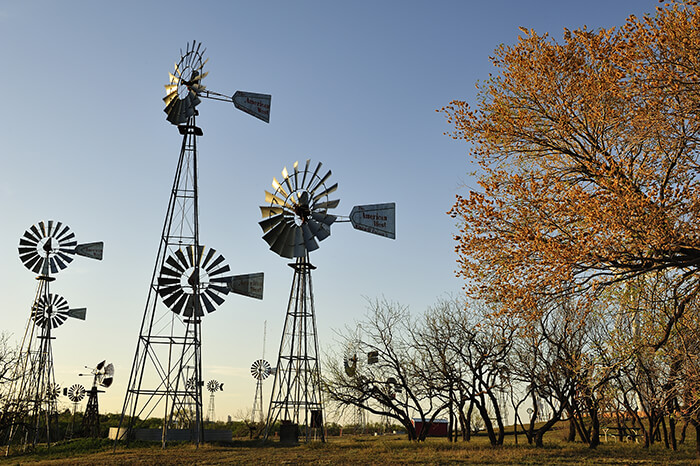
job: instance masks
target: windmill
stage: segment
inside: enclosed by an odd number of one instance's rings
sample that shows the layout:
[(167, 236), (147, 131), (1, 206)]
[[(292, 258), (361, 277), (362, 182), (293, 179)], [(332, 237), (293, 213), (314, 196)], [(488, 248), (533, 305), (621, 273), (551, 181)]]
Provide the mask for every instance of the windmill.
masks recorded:
[(75, 384), (68, 388), (64, 388), (63, 393), (64, 396), (67, 396), (73, 405), (72, 414), (72, 418), (69, 433), (68, 431), (67, 436), (70, 440), (74, 432), (75, 417), (77, 410), (78, 405), (80, 401), (84, 398), (86, 391), (84, 386), (80, 384)]
[[(353, 416), (352, 423), (355, 427), (356, 433), (365, 433), (366, 422), (365, 409), (361, 406), (357, 406), (353, 412)], [(344, 371), (348, 377), (353, 378), (357, 376), (358, 370), (358, 358), (356, 352), (351, 355), (344, 358)]]
[(294, 274), (279, 351), (265, 433), (266, 440), (271, 428), (278, 420), (299, 426), (304, 425), (306, 442), (311, 439), (312, 430), (320, 429), (322, 441), (326, 441), (323, 431), (323, 409), (321, 396), (319, 356), (311, 272), (315, 267), (309, 262), (309, 253), (319, 248), (319, 242), (330, 236), (332, 224), (338, 221), (349, 221), (357, 229), (395, 239), (395, 207), (394, 203), (362, 206), (355, 206), (348, 218), (340, 218), (328, 212), (339, 205), (340, 199), (331, 200), (329, 196), (337, 190), (338, 184), (326, 185), (331, 176), (330, 170), (323, 174), (320, 161), (313, 169), (308, 159), (304, 167), (295, 162), (291, 173), (285, 166), (282, 172), (282, 182), (273, 177), (272, 185), (274, 192), (265, 192), (266, 205), (260, 207), (263, 219), (259, 224), (263, 231), (263, 237), (272, 251), (285, 258), (294, 259), (289, 265), (294, 269)]
[(270, 375), (272, 370), (269, 362), (263, 359), (257, 359), (251, 366), (251, 375), (256, 381), (256, 392), (251, 416), (251, 420), (254, 421), (258, 419), (261, 424), (264, 422), (263, 403), (263, 397), (262, 384), (265, 379)]
[[(268, 123), (271, 96), (239, 91), (230, 97), (208, 90), (204, 85), (205, 48), (194, 40), (181, 55), (166, 85), (165, 108), (166, 120), (177, 127), (182, 139), (181, 148), (140, 329), (119, 425), (127, 419), (126, 438), (130, 439), (136, 423), (149, 417), (159, 408), (163, 410), (162, 445), (166, 445), (169, 429), (180, 428), (189, 429), (189, 439), (199, 444), (204, 440), (202, 390), (201, 327), (202, 319), (222, 305), (229, 292), (262, 299), (263, 273), (232, 276), (223, 256), (214, 249), (205, 247), (200, 243), (197, 138), (204, 133), (196, 126), (197, 108), (203, 98), (233, 102), (235, 107)], [(193, 377), (194, 383), (186, 384)]]
[(207, 382), (207, 389), (210, 393), (209, 404), (209, 408), (207, 416), (207, 420), (210, 422), (216, 422), (215, 411), (215, 392), (219, 391), (223, 391), (223, 383), (218, 382), (218, 381), (214, 379)]
[(83, 433), (86, 437), (98, 438), (100, 435), (99, 428), (100, 430), (98, 399), (98, 393), (105, 393), (97, 387), (109, 388), (113, 382), (114, 370), (113, 364), (107, 364), (104, 359), (94, 367), (89, 374), (79, 374), (79, 376), (93, 376), (93, 383), (88, 395), (88, 399), (82, 425)]
[(251, 416), (251, 421), (256, 422), (256, 418), (262, 427), (264, 423), (263, 398), (262, 382), (272, 373), (272, 369), (268, 361), (265, 360), (265, 355), (267, 328), (267, 321), (264, 321), (263, 337), (262, 354), (261, 358), (253, 362), (251, 366), (251, 375), (256, 381), (256, 391)]
[(64, 297), (50, 292), (50, 285), (55, 279), (54, 275), (63, 270), (73, 261), (75, 255), (102, 260), (103, 242), (79, 244), (70, 228), (61, 222), (50, 220), (39, 222), (26, 230), (20, 239), (18, 249), (20, 260), (27, 269), (36, 274), (39, 282), (21, 345), (19, 363), (15, 366), (10, 385), (8, 401), (4, 409), (9, 426), (7, 452), (18, 430), (26, 430), (22, 438), (36, 446), (45, 425), (45, 441), (50, 446), (57, 422), (57, 413), (52, 343), (55, 338), (52, 331), (70, 319), (85, 320), (87, 310), (83, 308), (71, 308)]

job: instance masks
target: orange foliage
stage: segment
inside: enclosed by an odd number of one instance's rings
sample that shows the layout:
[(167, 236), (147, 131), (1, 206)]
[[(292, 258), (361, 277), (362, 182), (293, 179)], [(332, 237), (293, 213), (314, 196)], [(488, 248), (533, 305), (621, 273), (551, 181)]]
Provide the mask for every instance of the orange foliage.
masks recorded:
[(472, 143), (471, 155), (480, 166), (478, 181), (482, 189), (458, 197), (449, 214), (460, 221), (460, 233), (456, 234), (459, 274), (466, 279), (469, 294), (496, 299), (518, 312), (528, 308), (537, 294), (619, 281), (653, 271), (674, 271), (694, 279), (700, 263), (700, 183), (697, 146), (700, 130), (700, 10), (690, 1), (665, 4), (652, 16), (630, 17), (625, 25), (616, 29), (565, 31), (562, 42), (525, 29), (517, 44), (499, 46), (492, 60), (499, 72), (480, 85), (476, 109), (458, 100), (441, 110), (455, 129), (451, 136)]

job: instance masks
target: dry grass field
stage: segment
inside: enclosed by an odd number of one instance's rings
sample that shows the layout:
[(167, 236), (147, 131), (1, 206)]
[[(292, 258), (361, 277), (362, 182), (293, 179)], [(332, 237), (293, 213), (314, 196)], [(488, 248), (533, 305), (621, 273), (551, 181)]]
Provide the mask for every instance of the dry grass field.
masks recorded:
[(207, 444), (196, 448), (191, 444), (173, 445), (163, 450), (157, 445), (141, 445), (128, 448), (118, 447), (115, 453), (109, 440), (80, 440), (52, 446), (50, 454), (44, 447), (33, 453), (0, 458), (0, 464), (63, 465), (195, 465), (259, 464), (456, 464), (481, 464), (624, 465), (677, 465), (700, 464), (694, 452), (694, 445), (682, 445), (677, 453), (664, 449), (662, 445), (654, 445), (649, 451), (634, 443), (607, 442), (594, 451), (579, 443), (567, 443), (551, 437), (544, 447), (538, 449), (523, 443), (515, 445), (510, 437), (504, 446), (496, 448), (490, 447), (485, 438), (478, 437), (467, 443), (450, 444), (444, 439), (432, 439), (420, 444), (408, 442), (404, 436), (353, 436), (333, 437), (325, 444), (317, 442), (295, 446), (283, 446), (275, 442), (264, 444), (258, 441), (239, 441), (228, 444)]

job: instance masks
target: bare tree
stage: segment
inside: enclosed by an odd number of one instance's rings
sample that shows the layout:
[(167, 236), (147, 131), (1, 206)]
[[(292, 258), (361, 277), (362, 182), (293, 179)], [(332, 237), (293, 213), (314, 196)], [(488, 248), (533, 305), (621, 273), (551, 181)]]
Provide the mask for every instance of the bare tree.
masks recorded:
[[(425, 373), (411, 328), (414, 323), (406, 307), (383, 299), (369, 302), (367, 317), (357, 324), (362, 327), (362, 334), (358, 339), (355, 329), (347, 327), (341, 336), (341, 348), (353, 347), (356, 351), (351, 355), (335, 355), (330, 363), (324, 365), (326, 371), (323, 381), (324, 390), (330, 400), (344, 407), (362, 408), (368, 412), (399, 423), (406, 429), (409, 440), (424, 440), (431, 424), (447, 407), (448, 403), (436, 396), (436, 388), (423, 377)], [(412, 418), (414, 414), (423, 422), (423, 429), (417, 434)], [(356, 357), (351, 372), (342, 359)]]
[[(12, 346), (9, 341), (9, 335), (4, 332), (0, 334), (0, 428), (0, 432), (4, 432), (13, 421), (13, 416), (10, 415), (12, 411), (17, 411), (18, 406), (11, 401), (11, 388), (14, 382), (20, 375), (16, 369), (19, 361), (19, 356), (17, 348)], [(22, 408), (25, 406), (21, 405), (18, 407)]]
[[(521, 322), (512, 321), (511, 325), (519, 325), (515, 346), (509, 361), (517, 421), (524, 430), (529, 443), (533, 443), (537, 446), (543, 446), (543, 436), (568, 412), (571, 430), (577, 431), (582, 439), (593, 446), (597, 445), (597, 426), (592, 431), (576, 420), (589, 416), (597, 420), (597, 404), (590, 402), (592, 394), (587, 388), (586, 371), (591, 372), (590, 360), (585, 353), (587, 341), (587, 328), (589, 320), (580, 315), (582, 311), (573, 299), (558, 299), (539, 303), (540, 310), (538, 319)], [(517, 410), (526, 402), (530, 403), (528, 425), (524, 426)], [(584, 403), (587, 409), (583, 411)]]

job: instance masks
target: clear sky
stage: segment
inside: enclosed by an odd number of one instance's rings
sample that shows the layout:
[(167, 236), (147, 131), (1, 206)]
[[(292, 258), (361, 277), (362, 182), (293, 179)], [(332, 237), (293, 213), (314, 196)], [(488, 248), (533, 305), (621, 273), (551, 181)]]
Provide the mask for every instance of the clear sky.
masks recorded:
[[(457, 193), (475, 185), (468, 172), (467, 145), (442, 134), (450, 129), (436, 110), (456, 99), (474, 102), (476, 81), (486, 79), (492, 70), (489, 57), (500, 43), (514, 44), (522, 26), (560, 38), (564, 28), (620, 26), (629, 14), (653, 13), (657, 0), (321, 1), (120, 1), (116, 2), (0, 0), (0, 34), (3, 90), (0, 105), (0, 174), (0, 263), (1, 329), (18, 341), (24, 331), (38, 282), (18, 259), (17, 244), (24, 231), (38, 221), (52, 219), (68, 224), (81, 242), (105, 241), (103, 262), (78, 257), (52, 284), (52, 291), (65, 297), (72, 307), (88, 307), (87, 321), (70, 320), (53, 332), (56, 379), (63, 386), (92, 381), (76, 374), (106, 358), (116, 366), (115, 384), (100, 397), (100, 410), (120, 413), (181, 143), (177, 129), (165, 120), (163, 109), (164, 85), (187, 41), (198, 40), (208, 49), (206, 88), (228, 95), (240, 90), (273, 94), (269, 126), (222, 102), (203, 100), (197, 122), (205, 134), (199, 140), (200, 240), (225, 256), (234, 273), (265, 272), (265, 298), (261, 302), (233, 294), (203, 322), (203, 368), (205, 380), (216, 379), (226, 384), (216, 400), (216, 416), (221, 419), (252, 407), (255, 387), (249, 367), (263, 352), (263, 322), (267, 321), (266, 357), (274, 366), (293, 273), (286, 261), (267, 249), (258, 224), (265, 191), (285, 166), (311, 158), (332, 170), (341, 203), (334, 213), (347, 215), (356, 204), (397, 202), (397, 239), (391, 240), (357, 231), (348, 224), (333, 225), (332, 234), (311, 257), (319, 338), (322, 351), (333, 347), (337, 339), (334, 332), (364, 315), (367, 298), (384, 297), (410, 306), (416, 316), (447, 293), (459, 293), (462, 283), (454, 275), (453, 220), (446, 215)], [(264, 384), (267, 404), (273, 380)]]

